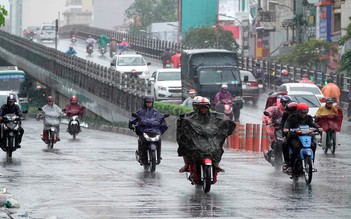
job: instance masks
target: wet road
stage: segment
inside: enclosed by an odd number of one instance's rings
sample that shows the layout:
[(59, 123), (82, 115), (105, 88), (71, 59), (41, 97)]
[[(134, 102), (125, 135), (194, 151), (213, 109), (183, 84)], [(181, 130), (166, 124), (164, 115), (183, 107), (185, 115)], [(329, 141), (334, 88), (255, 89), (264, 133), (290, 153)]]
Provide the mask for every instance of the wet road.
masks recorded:
[[(264, 159), (261, 154), (256, 154), (226, 150), (221, 163), (226, 172), (219, 175), (217, 184), (213, 185), (210, 194), (204, 195), (202, 190), (191, 185), (186, 179), (184, 174), (179, 174), (178, 170), (182, 165), (182, 160), (176, 153), (177, 147), (175, 143), (163, 142), (162, 161), (154, 174), (148, 173), (135, 161), (134, 153), (138, 138), (114, 133), (85, 129), (80, 133), (75, 141), (65, 132), (66, 124), (61, 126), (61, 139), (52, 152), (46, 150), (44, 144), (40, 139), (42, 124), (31, 118), (23, 122), (25, 133), (22, 148), (14, 153), (12, 162), (6, 161), (4, 152), (0, 154), (1, 169), (0, 185), (7, 188), (19, 202), (21, 206), (13, 216), (17, 218), (26, 211), (31, 218), (45, 218), (53, 215), (59, 218), (186, 218), (201, 217), (256, 218), (351, 218), (351, 152), (347, 144), (349, 137), (345, 134), (340, 135), (341, 147), (337, 148), (335, 157), (324, 155), (321, 149), (317, 149), (316, 166), (319, 172), (314, 174), (311, 186), (307, 186), (303, 179), (294, 184), (287, 175), (275, 171)], [(350, 133), (351, 128), (349, 124), (344, 128)]]

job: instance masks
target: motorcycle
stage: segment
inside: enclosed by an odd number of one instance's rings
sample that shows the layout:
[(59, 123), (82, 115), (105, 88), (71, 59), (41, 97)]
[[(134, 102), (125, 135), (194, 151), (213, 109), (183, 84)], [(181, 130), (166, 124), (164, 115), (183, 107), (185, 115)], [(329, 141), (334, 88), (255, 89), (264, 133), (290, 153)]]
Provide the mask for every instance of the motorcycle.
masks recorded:
[(76, 35), (74, 33), (71, 37), (71, 42), (74, 43), (76, 42)]
[(165, 64), (165, 68), (171, 68), (171, 60), (167, 59)]
[[(43, 131), (47, 133), (43, 133), (42, 139), (47, 145), (47, 149), (53, 149), (55, 143), (57, 143), (58, 139), (57, 135), (58, 131), (56, 126), (54, 125), (49, 125), (51, 126), (46, 126)], [(39, 121), (44, 116), (40, 113), (39, 113), (36, 118)], [(40, 108), (37, 109), (42, 112), (42, 109)]]
[[(275, 139), (272, 141), (270, 146), (272, 150), (268, 151), (264, 151), (264, 156), (267, 161), (278, 170), (282, 166), (283, 162), (282, 155), (282, 146), (284, 139), (284, 138), (281, 127), (281, 120), (276, 120), (266, 126), (267, 130), (268, 129), (272, 127), (274, 128), (274, 136), (270, 136), (272, 140), (273, 137)], [(264, 115), (268, 117), (270, 117), (270, 113), (266, 111), (264, 111)]]
[(217, 174), (219, 171), (213, 164), (211, 158), (207, 158), (202, 158), (202, 159), (189, 164), (188, 170), (190, 171), (186, 173), (186, 174), (187, 179), (192, 183), (190, 184), (195, 185), (197, 186), (202, 185), (202, 186), (204, 193), (206, 193), (210, 192), (211, 186), (211, 185), (216, 183), (217, 181)]
[(113, 58), (117, 53), (117, 49), (110, 49), (110, 58)]
[(6, 152), (7, 153), (7, 157), (10, 158), (12, 157), (12, 153), (17, 149), (19, 133), (18, 131), (20, 127), (21, 123), (20, 122), (20, 117), (14, 114), (6, 114), (3, 118), (2, 130), (3, 134), (2, 139), (3, 137), (3, 143), (5, 143), (1, 145), (2, 150)]
[(71, 116), (69, 120), (68, 126), (68, 130), (67, 130), (69, 134), (73, 136), (73, 139), (75, 139), (79, 132), (81, 132), (79, 121), (78, 115), (73, 115), (75, 116)]
[[(161, 140), (161, 135), (157, 134), (145, 133), (144, 132), (142, 136), (138, 141), (139, 144), (143, 144), (143, 149), (145, 150), (141, 153), (147, 156), (145, 156), (141, 157), (138, 151), (138, 149), (135, 153), (136, 159), (140, 164), (142, 166), (144, 166), (144, 170), (149, 170), (149, 168), (152, 173), (156, 171), (156, 165), (160, 164), (161, 156), (160, 146)], [(138, 114), (132, 113), (132, 117), (138, 118)], [(165, 113), (164, 118), (166, 118), (170, 115)], [(138, 130), (137, 129), (137, 125), (134, 126), (134, 131)]]
[[(312, 180), (312, 175), (315, 170), (314, 169), (313, 164), (314, 156), (315, 156), (311, 147), (312, 145), (312, 136), (318, 135), (320, 134), (318, 130), (314, 128), (310, 127), (306, 125), (300, 125), (299, 127), (294, 129), (290, 129), (290, 131), (287, 135), (297, 135), (302, 147), (300, 150), (299, 155), (294, 162), (292, 169), (292, 174), (291, 172), (290, 178), (295, 182), (297, 182), (299, 178), (303, 176), (305, 180), (306, 184), (310, 184)], [(289, 151), (291, 157), (292, 150), (290, 147)]]
[(87, 48), (87, 52), (89, 56), (90, 55), (93, 53), (93, 45), (89, 44)]
[(100, 49), (99, 47), (99, 51), (102, 56), (107, 52), (107, 49), (105, 47), (101, 47)]
[(226, 99), (222, 99), (220, 103), (215, 106), (215, 111), (218, 112), (224, 113), (229, 119), (233, 120), (234, 115), (233, 113), (232, 100)]

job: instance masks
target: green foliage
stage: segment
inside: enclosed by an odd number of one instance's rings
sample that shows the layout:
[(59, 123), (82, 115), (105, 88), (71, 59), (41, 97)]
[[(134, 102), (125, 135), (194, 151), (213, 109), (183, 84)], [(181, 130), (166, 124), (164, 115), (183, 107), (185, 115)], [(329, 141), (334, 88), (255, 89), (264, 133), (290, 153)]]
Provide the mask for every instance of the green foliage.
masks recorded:
[[(349, 48), (341, 57), (341, 59), (339, 65), (339, 69), (337, 70), (341, 71), (346, 70), (347, 73), (350, 77), (351, 75), (351, 51)], [(347, 27), (343, 29), (344, 31), (345, 29), (346, 33), (343, 37), (342, 36), (339, 42), (341, 46), (345, 45), (350, 39), (351, 41), (351, 17), (349, 17), (350, 22), (349, 23)]]
[(188, 107), (184, 107), (179, 105), (167, 103), (156, 101), (154, 103), (154, 107), (160, 111), (160, 112), (164, 113), (168, 113), (172, 115), (177, 116), (184, 114), (193, 110), (193, 109)]
[(322, 63), (326, 64), (329, 63), (329, 58), (326, 56), (330, 50), (333, 53), (337, 53), (337, 48), (335, 48), (333, 43), (322, 40), (310, 40), (299, 44), (295, 44), (292, 49), (292, 51), (286, 54), (282, 55), (277, 58), (277, 62), (283, 64), (288, 64), (293, 66), (308, 67), (315, 67), (319, 64)]
[(3, 26), (4, 26), (5, 22), (5, 16), (9, 15), (8, 14), (7, 10), (5, 9), (3, 5), (0, 5), (0, 27)]
[(177, 21), (177, 0), (135, 0), (133, 4), (125, 11), (125, 15), (127, 19), (131, 19), (135, 22), (129, 26), (129, 34), (134, 35), (141, 35), (140, 30), (145, 30), (146, 27), (152, 23), (159, 22), (172, 22)]
[(182, 44), (188, 47), (193, 48), (217, 48), (225, 49), (236, 52), (238, 51), (239, 47), (238, 43), (237, 43), (232, 34), (232, 32), (224, 30), (223, 28), (219, 27), (218, 34), (218, 48), (217, 46), (217, 33), (215, 29), (210, 27), (203, 27), (199, 28), (196, 28), (190, 29), (185, 37), (182, 41)]

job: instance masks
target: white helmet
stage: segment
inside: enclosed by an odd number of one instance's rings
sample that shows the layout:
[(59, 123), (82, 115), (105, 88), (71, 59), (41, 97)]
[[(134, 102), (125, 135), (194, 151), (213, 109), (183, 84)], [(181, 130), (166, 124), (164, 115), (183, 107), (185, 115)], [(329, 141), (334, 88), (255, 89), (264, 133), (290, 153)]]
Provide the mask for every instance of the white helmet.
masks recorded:
[(228, 89), (228, 85), (226, 84), (224, 84), (220, 87), (223, 89)]
[(201, 101), (203, 97), (201, 96), (195, 96), (192, 103), (193, 107), (197, 107), (199, 102), (201, 102)]
[(203, 96), (199, 102), (198, 102), (197, 106), (205, 106), (209, 108), (210, 108), (210, 100), (208, 98), (204, 97)]

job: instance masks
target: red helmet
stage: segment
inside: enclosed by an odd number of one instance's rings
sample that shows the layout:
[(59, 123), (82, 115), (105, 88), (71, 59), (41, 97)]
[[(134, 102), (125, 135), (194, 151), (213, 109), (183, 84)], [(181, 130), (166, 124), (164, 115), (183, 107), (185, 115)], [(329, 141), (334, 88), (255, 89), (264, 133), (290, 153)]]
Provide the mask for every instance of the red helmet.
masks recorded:
[(289, 73), (287, 70), (283, 69), (282, 72), (283, 75), (288, 75)]
[(308, 113), (309, 109), (309, 107), (307, 103), (302, 102), (297, 105), (297, 109), (295, 109), (299, 112), (301, 112)]
[(77, 101), (77, 96), (71, 96), (70, 101), (72, 102), (73, 101)]

